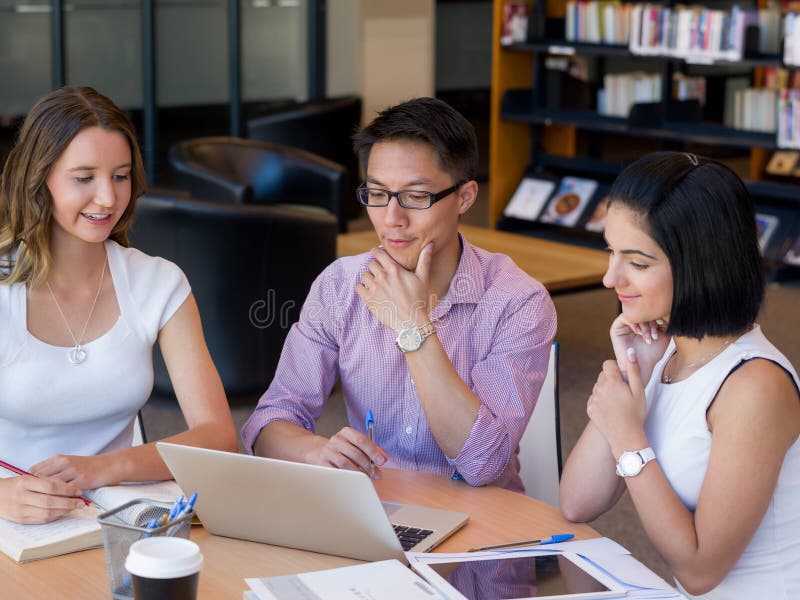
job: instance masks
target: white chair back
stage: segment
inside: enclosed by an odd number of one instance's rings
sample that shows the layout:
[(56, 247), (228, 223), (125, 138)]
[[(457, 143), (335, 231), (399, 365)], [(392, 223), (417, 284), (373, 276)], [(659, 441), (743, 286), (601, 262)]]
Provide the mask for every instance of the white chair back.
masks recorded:
[(147, 443), (144, 428), (141, 411), (140, 410), (134, 420), (133, 427), (133, 431), (132, 446), (137, 446), (142, 444)]
[(558, 490), (561, 471), (561, 453), (558, 386), (559, 343), (554, 341), (551, 346), (548, 371), (531, 418), (520, 442), (520, 475), (528, 495), (558, 508)]

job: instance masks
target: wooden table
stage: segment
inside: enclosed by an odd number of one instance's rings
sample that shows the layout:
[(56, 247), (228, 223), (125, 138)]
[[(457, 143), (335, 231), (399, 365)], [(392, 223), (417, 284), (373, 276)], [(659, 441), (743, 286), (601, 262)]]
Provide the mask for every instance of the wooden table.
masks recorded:
[[(608, 255), (601, 251), (507, 232), (460, 224), (459, 229), (470, 243), (491, 252), (505, 254), (527, 273), (540, 282), (551, 292), (563, 292), (600, 285), (608, 266)], [(379, 242), (373, 230), (352, 233), (339, 234), (337, 240), (337, 256), (348, 256), (368, 251)]]
[[(475, 546), (548, 536), (554, 533), (574, 533), (577, 539), (585, 539), (599, 536), (590, 526), (566, 522), (557, 509), (521, 494), (494, 487), (473, 488), (466, 484), (430, 474), (384, 469), (384, 479), (375, 484), (381, 498), (390, 501), (422, 504), (433, 507), (451, 509), (468, 513), (471, 517), (467, 525), (438, 547), (436, 551), (461, 552)], [(199, 544), (205, 560), (200, 579), (199, 596), (200, 600), (214, 600), (224, 598), (241, 598), (243, 590), (249, 589), (243, 578), (281, 575), (344, 566), (360, 562), (344, 558), (237, 540), (211, 535), (201, 527), (194, 527), (190, 538)], [(110, 598), (110, 592), (103, 549), (95, 549), (19, 565), (0, 553), (0, 598)]]

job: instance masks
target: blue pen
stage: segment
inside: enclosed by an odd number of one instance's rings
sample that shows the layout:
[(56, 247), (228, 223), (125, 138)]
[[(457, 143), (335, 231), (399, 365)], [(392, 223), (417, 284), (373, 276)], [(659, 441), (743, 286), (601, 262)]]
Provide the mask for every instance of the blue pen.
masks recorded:
[(198, 495), (197, 492), (194, 492), (189, 499), (178, 516), (186, 515), (191, 513), (192, 511)]
[[(374, 432), (375, 422), (373, 414), (371, 409), (369, 409), (366, 417), (365, 426), (370, 442), (374, 444)], [(369, 473), (370, 477), (374, 477), (374, 463), (370, 458), (370, 464)]]
[(539, 545), (553, 544), (567, 541), (573, 538), (575, 534), (555, 534), (547, 538), (528, 540), (495, 545), (481, 547), (469, 549), (468, 552), (475, 552), (514, 547), (518, 546)]
[(182, 493), (176, 500), (171, 509), (168, 515), (168, 521), (172, 521), (180, 512), (182, 508), (184, 500), (184, 496)]

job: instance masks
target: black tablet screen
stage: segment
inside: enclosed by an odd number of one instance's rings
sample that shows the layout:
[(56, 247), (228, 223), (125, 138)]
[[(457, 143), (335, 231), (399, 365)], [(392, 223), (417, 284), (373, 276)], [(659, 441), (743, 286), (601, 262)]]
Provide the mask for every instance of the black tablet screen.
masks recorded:
[(607, 587), (564, 556), (556, 555), (535, 555), (509, 558), (459, 562), (439, 563), (430, 563), (430, 567), (470, 600), (501, 600), (605, 591), (610, 591)]

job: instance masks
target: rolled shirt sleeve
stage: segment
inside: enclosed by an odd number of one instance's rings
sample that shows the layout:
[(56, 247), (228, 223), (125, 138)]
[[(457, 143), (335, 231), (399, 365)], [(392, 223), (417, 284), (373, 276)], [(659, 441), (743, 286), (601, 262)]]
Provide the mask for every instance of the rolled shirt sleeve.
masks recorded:
[(515, 474), (519, 469), (516, 451), (534, 408), (547, 372), (551, 344), (555, 334), (557, 323), (555, 309), (549, 295), (542, 289), (507, 315), (498, 323), (492, 348), (488, 356), (476, 363), (471, 373), (471, 388), (480, 401), (477, 417), (464, 446), (452, 462), (460, 475), (469, 483), (476, 486), (504, 481), (503, 473), (510, 468)]

